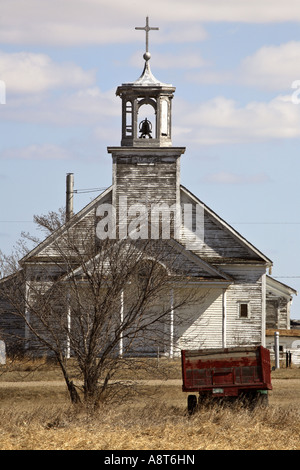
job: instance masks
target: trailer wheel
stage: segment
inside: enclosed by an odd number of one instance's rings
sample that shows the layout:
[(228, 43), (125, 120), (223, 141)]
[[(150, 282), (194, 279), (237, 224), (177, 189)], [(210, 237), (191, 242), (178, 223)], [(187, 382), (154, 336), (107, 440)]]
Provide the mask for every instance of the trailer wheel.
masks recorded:
[(195, 412), (197, 405), (197, 399), (196, 395), (188, 395), (187, 402), (187, 406), (189, 415), (191, 415)]
[(243, 398), (244, 404), (249, 407), (249, 409), (253, 410), (257, 408), (258, 407), (267, 407), (268, 405), (268, 394), (264, 392), (256, 391), (252, 391), (254, 392), (249, 392), (244, 395)]
[(269, 403), (269, 400), (268, 393), (260, 393), (257, 400), (257, 405), (263, 407), (267, 407)]

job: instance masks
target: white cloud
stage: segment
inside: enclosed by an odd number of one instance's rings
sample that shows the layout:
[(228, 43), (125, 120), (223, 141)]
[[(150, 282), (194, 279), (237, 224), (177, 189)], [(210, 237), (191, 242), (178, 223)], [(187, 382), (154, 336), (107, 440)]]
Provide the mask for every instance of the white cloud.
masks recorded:
[[(221, 96), (198, 105), (187, 105), (187, 103), (180, 103), (176, 120), (176, 127), (179, 131), (174, 130), (173, 135), (177, 140), (180, 135), (180, 129), (182, 128), (186, 139), (192, 142), (200, 143), (205, 145), (218, 144), (248, 142), (257, 142), (280, 139), (300, 138), (300, 106), (292, 103), (291, 96), (279, 96), (268, 102), (251, 102), (244, 106), (239, 106), (237, 102)], [(189, 112), (185, 111), (189, 108)]]
[(156, 12), (161, 4), (163, 17), (169, 13), (170, 22), (176, 20), (189, 21), (197, 20), (203, 22), (218, 22), (222, 21), (232, 23), (232, 22), (255, 23), (268, 23), (288, 21), (300, 21), (300, 13), (298, 0), (287, 0), (283, 3), (282, 0), (246, 0), (200, 0), (187, 0), (184, 2), (170, 0), (161, 2), (158, 0), (153, 0), (153, 8)]
[[(6, 0), (1, 0), (0, 42), (14, 44), (64, 45), (101, 44), (136, 41), (137, 33), (134, 29), (135, 26), (143, 26), (145, 15), (145, 3), (134, 0), (110, 0), (50, 0)], [(146, 12), (150, 17), (152, 25), (161, 27), (161, 32), (159, 38), (153, 40), (179, 42), (190, 40), (198, 40), (206, 35), (199, 23), (212, 22), (221, 22), (268, 23), (289, 21), (300, 22), (300, 12), (298, 0), (243, 0), (194, 0), (188, 0), (184, 2), (177, 0), (151, 0), (147, 5)], [(181, 27), (183, 22), (190, 23), (190, 29)], [(175, 28), (169, 29), (173, 23)]]
[(299, 59), (300, 57), (300, 42), (294, 41), (287, 42), (278, 46), (273, 45), (265, 46), (259, 49), (253, 54), (243, 59), (237, 68), (233, 70), (218, 71), (210, 69), (201, 70), (201, 72), (192, 73), (186, 73), (186, 78), (190, 81), (199, 83), (220, 84), (235, 84), (254, 87), (264, 90), (287, 90), (291, 88), (293, 82), (300, 79)]
[(69, 96), (65, 100), (65, 105), (67, 109), (80, 115), (95, 116), (97, 120), (100, 117), (121, 116), (121, 100), (115, 96), (115, 90), (110, 90), (106, 92), (103, 92), (96, 86), (79, 90)]
[(53, 88), (78, 87), (88, 86), (95, 82), (95, 73), (91, 71), (86, 72), (80, 67), (74, 64), (68, 63), (55, 63), (48, 55), (27, 52), (11, 53), (0, 52), (0, 77), (5, 82), (7, 95), (10, 93), (41, 93)]
[(260, 87), (260, 88), (277, 90), (290, 88), (293, 81), (300, 78), (299, 62), (300, 54), (300, 42), (293, 41), (277, 46), (265, 46), (261, 48), (254, 54), (244, 59), (239, 67), (238, 76), (241, 77), (243, 84)]
[(29, 95), (20, 95), (12, 97), (8, 97), (6, 105), (1, 108), (0, 120), (33, 123), (47, 124), (59, 126), (65, 126), (76, 125), (89, 126), (102, 123), (121, 115), (121, 104), (119, 98), (116, 97), (113, 89), (107, 92), (102, 92), (97, 86), (84, 88), (73, 92), (67, 91), (57, 96), (52, 96), (51, 94)]
[(72, 158), (72, 155), (70, 151), (62, 147), (55, 145), (51, 144), (47, 144), (37, 145), (34, 144), (29, 146), (21, 148), (11, 148), (3, 151), (0, 155), (0, 159), (10, 159), (33, 160), (63, 160)]

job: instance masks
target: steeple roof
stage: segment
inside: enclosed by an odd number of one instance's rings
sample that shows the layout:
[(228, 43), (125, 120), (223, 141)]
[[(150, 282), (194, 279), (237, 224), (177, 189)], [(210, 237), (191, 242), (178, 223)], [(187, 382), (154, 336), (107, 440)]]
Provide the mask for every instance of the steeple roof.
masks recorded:
[[(171, 84), (166, 84), (162, 82), (161, 82), (152, 74), (149, 61), (150, 57), (146, 59), (145, 60), (145, 64), (144, 69), (142, 74), (136, 81), (128, 83), (124, 83), (123, 86), (135, 86), (139, 87), (142, 86), (149, 87), (169, 87), (173, 88)], [(144, 59), (146, 55), (147, 54), (144, 54)]]

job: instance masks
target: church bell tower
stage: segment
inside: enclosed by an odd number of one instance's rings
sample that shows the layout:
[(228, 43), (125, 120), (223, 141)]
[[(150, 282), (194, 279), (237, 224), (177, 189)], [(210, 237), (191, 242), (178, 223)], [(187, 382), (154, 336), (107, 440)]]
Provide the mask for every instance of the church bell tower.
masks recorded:
[(116, 208), (117, 219), (121, 209), (124, 213), (124, 208), (120, 208), (120, 201), (126, 200), (127, 207), (140, 204), (149, 207), (153, 204), (165, 204), (172, 206), (180, 203), (180, 157), (185, 151), (185, 147), (172, 147), (172, 101), (175, 89), (172, 85), (163, 83), (156, 79), (150, 70), (149, 31), (159, 29), (149, 27), (149, 20), (147, 16), (145, 27), (135, 28), (146, 32), (146, 50), (143, 56), (145, 62), (142, 74), (136, 81), (129, 83), (124, 83), (116, 89), (116, 95), (122, 99), (122, 120), (121, 147), (108, 147), (108, 152), (112, 154), (113, 164), (113, 203)]
[[(151, 55), (148, 49), (148, 34), (151, 29), (159, 29), (148, 27), (148, 17), (145, 28), (137, 28), (146, 30), (146, 51), (143, 57), (145, 61), (144, 69), (142, 74), (139, 79), (132, 83), (127, 83), (118, 87), (116, 93), (122, 100), (122, 138), (121, 145), (132, 147), (168, 147), (172, 145), (171, 138), (171, 111), (173, 94), (176, 89), (171, 85), (165, 84), (157, 80), (153, 75), (150, 68), (150, 63)], [(154, 121), (153, 123), (146, 118), (140, 118), (143, 108), (149, 106), (152, 108)]]

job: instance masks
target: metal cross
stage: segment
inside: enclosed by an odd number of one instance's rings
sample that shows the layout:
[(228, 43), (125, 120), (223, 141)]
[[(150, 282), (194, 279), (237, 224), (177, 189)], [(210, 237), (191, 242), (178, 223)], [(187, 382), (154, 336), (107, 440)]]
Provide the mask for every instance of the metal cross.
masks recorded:
[(144, 27), (135, 27), (136, 30), (144, 30), (146, 33), (146, 52), (150, 52), (148, 51), (149, 41), (149, 31), (152, 30), (159, 30), (159, 28), (157, 27), (149, 27), (149, 17), (146, 17), (146, 26)]

